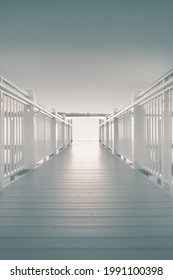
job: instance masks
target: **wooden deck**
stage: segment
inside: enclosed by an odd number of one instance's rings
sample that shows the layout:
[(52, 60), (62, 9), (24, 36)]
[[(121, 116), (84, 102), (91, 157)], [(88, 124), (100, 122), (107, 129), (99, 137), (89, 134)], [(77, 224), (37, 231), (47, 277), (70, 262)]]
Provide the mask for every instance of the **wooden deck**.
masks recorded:
[(94, 142), (80, 142), (66, 149), (35, 170), (27, 174), (4, 189), (0, 193), (0, 259), (173, 259), (173, 198), (165, 193), (145, 177), (114, 156), (102, 146)]

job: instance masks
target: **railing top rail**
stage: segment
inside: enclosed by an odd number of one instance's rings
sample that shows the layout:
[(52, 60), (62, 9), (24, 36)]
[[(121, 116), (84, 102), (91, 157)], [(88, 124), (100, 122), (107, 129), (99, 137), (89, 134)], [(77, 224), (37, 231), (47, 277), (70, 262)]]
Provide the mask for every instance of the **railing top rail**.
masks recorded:
[(23, 90), (19, 89), (16, 85), (5, 78), (1, 75), (0, 76), (0, 82), (3, 86), (4, 85), (5, 88), (9, 89), (15, 93), (19, 93), (18, 94), (29, 98), (29, 97), (28, 93)]
[(140, 92), (134, 101), (133, 101), (127, 105), (117, 110), (116, 111), (116, 112), (108, 116), (108, 118), (99, 125), (101, 126), (114, 119), (115, 118), (117, 118), (134, 108), (134, 107), (139, 105), (145, 102), (147, 102), (147, 100), (150, 100), (158, 95), (162, 94), (163, 90), (167, 89), (168, 90), (173, 88), (173, 69), (172, 69), (164, 75), (149, 87), (146, 89)]
[(142, 96), (147, 95), (153, 92), (164, 84), (166, 84), (170, 81), (169, 80), (173, 78), (173, 69), (172, 69), (169, 71), (160, 78), (150, 86), (145, 89), (139, 93), (138, 98), (140, 98)]
[(40, 112), (52, 118), (53, 118), (57, 119), (66, 124), (71, 126), (71, 125), (68, 121), (64, 120), (62, 116), (57, 113), (55, 113), (51, 110), (45, 107), (40, 103), (36, 100), (33, 100), (32, 97), (30, 97), (28, 93), (23, 90), (20, 89), (6, 79), (1, 76), (0, 77), (0, 89), (5, 92), (5, 94), (9, 96), (26, 105), (31, 106), (38, 110), (38, 112)]

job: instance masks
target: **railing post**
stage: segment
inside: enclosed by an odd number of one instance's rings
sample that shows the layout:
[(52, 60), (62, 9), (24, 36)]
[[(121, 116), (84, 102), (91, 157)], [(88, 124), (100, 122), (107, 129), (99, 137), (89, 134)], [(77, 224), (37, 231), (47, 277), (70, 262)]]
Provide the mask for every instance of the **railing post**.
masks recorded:
[(110, 121), (109, 124), (109, 134), (108, 147), (110, 150), (112, 147), (112, 142), (111, 144), (112, 138), (112, 121)]
[(111, 120), (111, 137), (112, 135), (111, 144), (112, 154), (114, 154), (114, 120)]
[(69, 124), (67, 130), (68, 128), (68, 145), (71, 145), (72, 141), (72, 125), (71, 127), (72, 123), (72, 119), (69, 119), (68, 122), (70, 125)]
[(109, 122), (106, 122), (106, 148), (110, 147), (109, 146)]
[(0, 90), (0, 186), (1, 186), (4, 175), (4, 107), (3, 98), (3, 94)]
[[(69, 145), (69, 125), (67, 124), (65, 124), (66, 135), (65, 146)], [(68, 119), (67, 122), (69, 123)]]
[[(25, 106), (24, 109), (24, 131), (23, 135), (24, 139), (24, 169), (32, 169), (34, 168), (36, 164), (35, 153), (35, 143), (34, 126), (36, 125), (34, 121), (34, 108), (30, 106)], [(34, 91), (32, 90), (24, 90), (29, 94), (30, 98), (30, 99), (34, 100)]]
[(69, 121), (71, 125), (70, 127), (69, 125), (70, 133), (70, 145), (72, 143), (73, 139), (73, 134), (72, 123), (72, 119), (69, 120)]
[(104, 125), (102, 123), (101, 130), (102, 130), (101, 135), (102, 139), (101, 137), (101, 143), (103, 146), (104, 142)]
[[(113, 154), (115, 154), (116, 156), (118, 149), (118, 141), (119, 137), (118, 132), (118, 118), (114, 118), (113, 121), (113, 128), (114, 126), (113, 135)], [(116, 113), (117, 109), (114, 109), (114, 114)]]
[(71, 138), (71, 134), (70, 136), (71, 132), (71, 128), (70, 123), (71, 123), (69, 119), (68, 122), (69, 124), (67, 128), (68, 132), (68, 145), (72, 144), (71, 143), (71, 139), (70, 141)]
[[(135, 170), (136, 169), (140, 166), (138, 164), (139, 160), (140, 144), (140, 133), (141, 125), (144, 125), (140, 123), (140, 108), (139, 106), (135, 106), (133, 109), (132, 116), (132, 166)], [(135, 90), (133, 93), (132, 100), (133, 103), (136, 100), (139, 93), (139, 90)]]
[(101, 135), (102, 138), (101, 139), (101, 144), (104, 145), (104, 125), (101, 126), (101, 132), (102, 130)]
[[(65, 146), (65, 123), (63, 122), (61, 122), (61, 140), (62, 148), (66, 147)], [(65, 120), (65, 115), (62, 116), (63, 120)]]
[[(51, 143), (53, 154), (54, 155), (56, 155), (58, 153), (57, 140), (57, 119), (55, 118), (53, 118), (51, 124)], [(57, 110), (53, 108), (52, 110), (56, 117), (57, 111)]]
[(113, 121), (114, 125), (114, 153), (116, 156), (118, 149), (118, 141), (119, 143), (118, 139), (119, 141), (118, 127), (118, 118), (114, 118), (114, 123)]
[(106, 148), (107, 135), (107, 124), (104, 124), (104, 144)]
[(102, 126), (100, 126), (102, 122), (101, 118), (100, 120), (99, 118), (99, 143), (101, 143), (102, 135)]
[(57, 151), (58, 153), (61, 148), (61, 123), (59, 119), (57, 121), (57, 136), (56, 134), (57, 140)]
[[(99, 126), (100, 131), (99, 132), (99, 137), (100, 139), (99, 140), (102, 146), (104, 142), (104, 125), (100, 125), (102, 126)], [(100, 119), (99, 121), (99, 125), (100, 124), (104, 121)]]
[(164, 188), (172, 194), (173, 194), (173, 189), (171, 185), (172, 177), (172, 138), (171, 140), (172, 135), (171, 131), (172, 125), (172, 111), (171, 104), (172, 92), (168, 91), (164, 93), (163, 98), (162, 120), (162, 127), (161, 156), (161, 178), (162, 176), (161, 183), (163, 188)]

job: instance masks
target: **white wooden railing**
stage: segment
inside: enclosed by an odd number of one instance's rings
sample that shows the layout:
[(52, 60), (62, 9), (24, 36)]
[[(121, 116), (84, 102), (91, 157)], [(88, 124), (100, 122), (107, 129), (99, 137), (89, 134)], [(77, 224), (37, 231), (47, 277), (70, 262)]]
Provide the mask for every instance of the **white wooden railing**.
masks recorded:
[[(173, 115), (173, 70), (171, 70), (151, 86), (145, 90), (141, 91), (134, 91), (132, 101), (127, 105), (115, 111), (104, 120), (100, 120), (100, 130), (99, 135), (101, 143), (115, 154), (128, 163), (134, 168), (138, 169), (146, 174), (169, 193), (173, 194), (173, 128), (173, 123), (172, 119)], [(33, 90), (27, 90), (23, 91), (3, 77), (0, 77), (0, 177), (0, 185), (7, 178), (12, 178), (17, 174), (25, 170), (35, 168), (40, 161), (44, 161), (71, 143), (72, 139), (72, 127), (71, 120), (67, 120), (65, 116), (60, 115), (54, 110), (47, 109), (34, 99)]]
[(132, 101), (127, 105), (119, 110), (115, 110), (113, 114), (107, 117), (107, 119), (100, 124), (101, 143), (111, 150), (113, 154), (117, 155), (130, 164), (132, 167), (140, 170), (146, 174), (169, 193), (173, 194), (173, 123), (173, 70), (171, 70), (151, 86), (145, 90), (141, 91), (134, 91)]
[(71, 120), (66, 121), (65, 116), (57, 114), (56, 110), (50, 110), (41, 105), (39, 102), (34, 99), (33, 92), (32, 90), (22, 90), (4, 78), (0, 76), (0, 152), (0, 186), (8, 178), (13, 179), (15, 175), (25, 170), (35, 168), (40, 161), (45, 161), (53, 155), (57, 154), (59, 150), (69, 145), (72, 141), (71, 136), (72, 135), (71, 130), (72, 129)]

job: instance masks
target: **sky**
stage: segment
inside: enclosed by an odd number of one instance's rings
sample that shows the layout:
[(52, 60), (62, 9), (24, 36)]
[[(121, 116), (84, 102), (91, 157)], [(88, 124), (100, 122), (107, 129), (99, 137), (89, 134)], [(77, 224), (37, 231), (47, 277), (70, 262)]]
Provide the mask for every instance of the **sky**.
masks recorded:
[(0, 73), (21, 88), (34, 88), (36, 100), (49, 108), (55, 108), (61, 112), (72, 112), (111, 113), (114, 108), (118, 108), (130, 102), (133, 90), (146, 88), (173, 67), (173, 38), (172, 34), (173, 18), (172, 14), (173, 8), (173, 1), (107, 0), (34, 0), (21, 0), (0, 0)]

